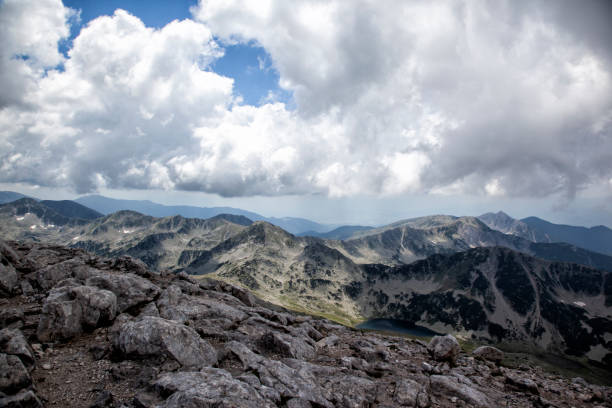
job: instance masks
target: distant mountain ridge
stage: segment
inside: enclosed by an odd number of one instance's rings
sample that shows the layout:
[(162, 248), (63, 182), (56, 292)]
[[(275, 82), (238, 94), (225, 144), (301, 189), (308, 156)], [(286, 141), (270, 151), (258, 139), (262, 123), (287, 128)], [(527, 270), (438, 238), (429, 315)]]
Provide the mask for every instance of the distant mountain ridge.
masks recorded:
[(477, 217), (488, 226), (501, 232), (521, 237), (536, 243), (550, 243), (563, 242), (571, 244), (581, 248), (607, 255), (612, 255), (612, 229), (605, 226), (586, 227), (555, 224), (536, 217), (529, 217), (519, 220), (515, 219), (500, 211), (496, 213), (487, 213)]
[(358, 226), (346, 225), (334, 229), (330, 231), (321, 233), (314, 231), (307, 231), (297, 235), (304, 236), (309, 236), (327, 239), (339, 240), (343, 240), (348, 239), (363, 231), (368, 231), (374, 229), (374, 227), (366, 226)]
[(187, 206), (183, 205), (177, 206), (171, 206), (159, 204), (148, 200), (123, 200), (110, 198), (98, 195), (91, 195), (78, 198), (75, 201), (104, 214), (109, 214), (121, 210), (129, 210), (136, 211), (140, 213), (157, 217), (162, 217), (178, 215), (189, 218), (199, 218), (206, 219), (221, 214), (231, 214), (244, 216), (253, 221), (266, 221), (278, 226), (292, 233), (297, 234), (307, 231), (324, 232), (329, 231), (333, 226), (321, 224), (306, 219), (294, 217), (285, 217), (281, 218), (271, 217), (266, 217), (256, 213), (232, 207), (207, 207)]
[(23, 194), (11, 191), (0, 191), (0, 204), (8, 203), (19, 199), (29, 197)]
[(103, 216), (104, 215), (92, 209), (78, 203), (74, 201), (68, 200), (42, 200), (41, 203), (48, 207), (53, 209), (60, 214), (68, 217), (75, 218), (79, 218), (88, 220), (92, 220)]

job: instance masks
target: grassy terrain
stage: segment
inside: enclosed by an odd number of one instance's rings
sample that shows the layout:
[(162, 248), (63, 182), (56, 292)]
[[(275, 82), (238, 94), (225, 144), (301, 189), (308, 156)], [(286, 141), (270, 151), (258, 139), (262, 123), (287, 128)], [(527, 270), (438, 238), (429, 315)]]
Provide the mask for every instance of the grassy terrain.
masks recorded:
[[(295, 299), (286, 295), (281, 295), (274, 299), (274, 303), (287, 309), (301, 314), (305, 314), (322, 317), (346, 326), (353, 327), (365, 320), (362, 316), (353, 316), (346, 313), (340, 308), (328, 303), (315, 303), (307, 306), (297, 302)], [(200, 279), (216, 279), (234, 285), (242, 287), (239, 282), (220, 276), (215, 273), (203, 275), (192, 275), (193, 278)], [(258, 291), (250, 291), (258, 298), (270, 301), (269, 294)]]

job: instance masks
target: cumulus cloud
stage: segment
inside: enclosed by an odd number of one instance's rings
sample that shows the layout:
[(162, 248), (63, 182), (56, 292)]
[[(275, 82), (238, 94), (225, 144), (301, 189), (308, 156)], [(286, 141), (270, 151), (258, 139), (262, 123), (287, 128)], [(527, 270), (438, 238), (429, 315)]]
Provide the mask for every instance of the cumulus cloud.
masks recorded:
[(612, 129), (608, 118), (612, 109), (612, 88), (608, 41), (596, 34), (609, 32), (610, 7), (603, 2), (584, 3), (558, 2), (368, 2), (323, 2), (304, 0), (296, 2), (268, 1), (261, 5), (242, 0), (226, 1), (214, 0), (201, 3), (195, 15), (225, 39), (237, 41), (255, 40), (268, 50), (281, 76), (280, 85), (295, 93), (298, 111), (304, 118), (335, 110), (353, 145), (362, 146), (362, 161), (366, 166), (400, 152), (413, 178), (407, 184), (393, 178), (397, 171), (385, 171), (380, 191), (418, 188), (428, 190), (460, 185), (464, 191), (498, 195), (545, 195), (562, 192), (571, 197), (580, 189), (608, 178), (612, 172)]
[[(474, 193), (495, 196), (538, 196), (563, 193), (569, 198), (584, 188), (608, 184), (612, 176), (612, 63), (609, 47), (599, 34), (609, 32), (606, 2), (579, 3), (563, 2), (331, 1), (306, 0), (286, 1), (206, 0), (193, 9), (194, 20), (175, 21), (160, 29), (147, 28), (138, 18), (122, 10), (90, 22), (75, 39), (66, 59), (57, 50), (57, 43), (67, 36), (72, 11), (56, 1), (30, 3), (5, 0), (0, 7), (2, 87), (9, 90), (0, 97), (0, 181), (69, 187), (82, 193), (102, 188), (153, 188), (202, 191), (234, 196), (323, 193), (332, 196), (418, 192)], [(281, 87), (295, 95), (295, 110), (275, 101), (256, 106), (244, 105), (233, 88), (233, 80), (214, 73), (210, 63), (223, 55), (223, 43), (260, 44), (269, 54)]]

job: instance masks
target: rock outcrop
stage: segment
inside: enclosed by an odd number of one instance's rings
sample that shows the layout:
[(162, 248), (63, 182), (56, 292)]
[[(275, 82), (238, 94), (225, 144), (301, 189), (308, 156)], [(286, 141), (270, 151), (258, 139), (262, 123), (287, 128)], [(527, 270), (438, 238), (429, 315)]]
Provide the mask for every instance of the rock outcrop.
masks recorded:
[(10, 271), (11, 289), (0, 292), (0, 407), (254, 407), (479, 407), (612, 406), (612, 388), (547, 373), (537, 367), (510, 368), (501, 364), (495, 350), (480, 348), (471, 355), (464, 353), (455, 338), (449, 335), (435, 338), (428, 345), (422, 341), (358, 331), (323, 319), (294, 313), (264, 303), (236, 286), (210, 280), (196, 280), (186, 275), (157, 274), (131, 259), (108, 260), (91, 256), (80, 250), (40, 244), (0, 242), (5, 271)]

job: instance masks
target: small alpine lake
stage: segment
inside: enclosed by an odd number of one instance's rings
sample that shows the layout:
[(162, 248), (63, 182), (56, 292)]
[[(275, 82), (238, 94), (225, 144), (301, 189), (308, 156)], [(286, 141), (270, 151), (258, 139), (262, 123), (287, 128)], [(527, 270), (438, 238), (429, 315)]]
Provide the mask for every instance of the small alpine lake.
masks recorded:
[(361, 323), (355, 327), (359, 329), (363, 329), (381, 331), (397, 333), (402, 334), (406, 334), (419, 337), (432, 337), (440, 334), (422, 326), (414, 325), (402, 320), (378, 318), (376, 319), (371, 319)]

